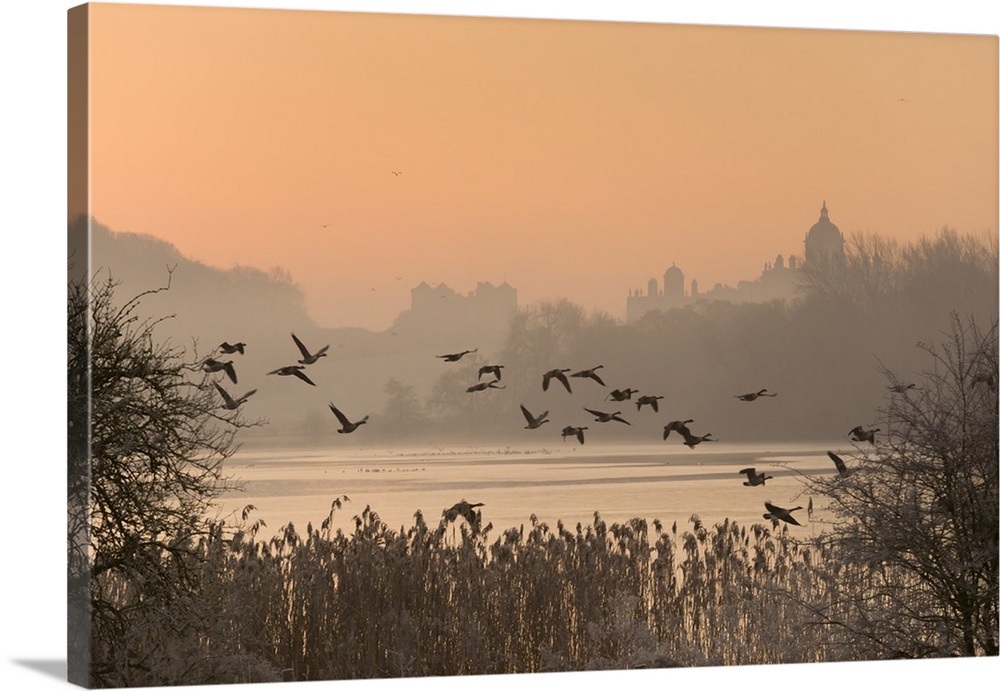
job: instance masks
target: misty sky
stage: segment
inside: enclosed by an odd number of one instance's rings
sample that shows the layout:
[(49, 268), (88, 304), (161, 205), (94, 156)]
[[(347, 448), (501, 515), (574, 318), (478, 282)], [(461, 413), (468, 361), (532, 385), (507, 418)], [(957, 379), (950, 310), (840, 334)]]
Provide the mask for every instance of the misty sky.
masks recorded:
[(626, 293), (676, 263), (704, 289), (755, 277), (777, 253), (802, 255), (802, 241), (824, 202), (843, 233), (870, 232), (907, 240), (948, 227), (972, 233), (997, 232), (997, 37), (871, 32), (678, 26), (665, 24), (444, 17), (99, 4), (91, 6), (91, 210), (110, 228), (162, 236), (191, 258), (224, 268), (237, 264), (288, 269), (306, 293), (310, 313), (320, 325), (384, 329), (409, 303), (409, 290), (422, 280), (470, 292), (479, 280), (516, 286), (521, 304), (563, 297), (623, 318)]

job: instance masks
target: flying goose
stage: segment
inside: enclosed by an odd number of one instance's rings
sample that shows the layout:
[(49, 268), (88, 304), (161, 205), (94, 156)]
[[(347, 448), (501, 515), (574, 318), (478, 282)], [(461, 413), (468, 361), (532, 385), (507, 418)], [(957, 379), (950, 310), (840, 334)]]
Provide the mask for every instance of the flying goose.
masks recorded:
[(451, 507), (443, 511), (442, 514), (449, 522), (453, 522), (457, 517), (462, 516), (469, 523), (474, 525), (478, 523), (478, 513), (472, 510), (485, 504), (481, 502), (475, 503), (470, 503), (463, 498), (462, 500)]
[(568, 380), (564, 373), (570, 371), (570, 369), (553, 369), (543, 374), (542, 386), (543, 391), (547, 391), (550, 381), (554, 378), (561, 382), (568, 392), (572, 393), (569, 381)]
[(611, 421), (617, 421), (625, 424), (630, 425), (628, 421), (619, 416), (622, 414), (618, 411), (610, 413), (584, 408), (585, 411), (595, 416), (595, 421), (605, 423)]
[(687, 423), (693, 422), (693, 419), (688, 419), (683, 421), (675, 420), (664, 426), (663, 440), (666, 440), (669, 436), (671, 432), (676, 431), (686, 438), (692, 435), (687, 425)]
[(838, 471), (839, 475), (843, 478), (847, 477), (855, 471), (847, 467), (843, 459), (839, 456), (831, 451), (827, 451), (827, 454), (834, 463)]
[(789, 509), (782, 508), (765, 501), (764, 504), (768, 512), (763, 514), (763, 518), (770, 519), (775, 521), (782, 520), (788, 523), (801, 526), (801, 524), (790, 514), (796, 510), (800, 510), (802, 506), (797, 506), (793, 508)]
[(223, 342), (219, 347), (222, 353), (227, 354), (232, 354), (237, 352), (244, 355), (246, 343), (241, 342), (231, 344), (227, 342)]
[(590, 378), (603, 386), (607, 384), (597, 375), (596, 370), (604, 367), (602, 364), (591, 368), (578, 371), (571, 374), (569, 376), (573, 377)]
[(491, 380), (484, 382), (480, 382), (467, 388), (466, 391), (471, 393), (485, 390), (488, 388), (503, 389), (507, 387), (498, 384), (498, 380)]
[(658, 405), (657, 401), (664, 398), (664, 396), (656, 395), (644, 395), (639, 397), (636, 403), (637, 407), (637, 410), (641, 410), (643, 405), (650, 405), (655, 412), (658, 412)]
[(859, 442), (863, 442), (867, 441), (871, 444), (875, 445), (875, 433), (881, 430), (878, 427), (870, 430), (866, 430), (860, 425), (852, 429), (849, 433), (853, 441)]
[(311, 353), (302, 342), (293, 332), (291, 336), (299, 349), (303, 357), (298, 362), (303, 365), (307, 365), (315, 363), (320, 357), (325, 357), (328, 349), (330, 345), (326, 345), (320, 349), (315, 353)]
[(916, 384), (912, 383), (902, 384), (904, 383), (899, 383), (886, 387), (894, 393), (902, 394), (906, 394), (909, 389), (917, 388)]
[(330, 401), (329, 407), (343, 427), (337, 430), (338, 433), (350, 433), (356, 430), (361, 425), (366, 423), (369, 417), (367, 414), (363, 418), (356, 422), (351, 421)]
[(628, 388), (623, 390), (619, 389), (615, 389), (608, 394), (605, 399), (606, 400), (610, 399), (617, 402), (621, 402), (625, 400), (629, 400), (634, 393), (638, 393), (638, 390)]
[(437, 355), (436, 357), (443, 359), (447, 362), (455, 362), (461, 359), (464, 355), (472, 353), (477, 352), (478, 348), (470, 350), (465, 350), (460, 352), (452, 353), (441, 355)]
[(292, 365), (288, 366), (282, 367), (267, 373), (268, 375), (275, 374), (282, 376), (295, 376), (309, 384), (315, 386), (315, 383), (303, 372), (304, 366), (300, 365)]
[(484, 374), (493, 374), (498, 381), (501, 379), (501, 369), (505, 366), (497, 364), (498, 365), (484, 365), (479, 368), (477, 380), (481, 379)]
[(693, 448), (703, 442), (716, 442), (719, 440), (710, 438), (712, 433), (708, 433), (700, 436), (688, 433), (683, 435), (684, 437), (684, 444), (690, 448)]
[(590, 429), (585, 426), (579, 427), (567, 426), (562, 429), (561, 434), (564, 440), (570, 436), (576, 436), (580, 444), (584, 444), (584, 430)]
[(237, 383), (237, 377), (231, 361), (219, 361), (210, 357), (203, 360), (202, 368), (205, 372), (212, 373), (224, 370), (233, 383)]
[(757, 486), (766, 484), (766, 479), (773, 479), (773, 477), (765, 475), (765, 473), (757, 473), (753, 467), (741, 469), (739, 472), (747, 476), (747, 480), (742, 484), (745, 486)]
[(520, 408), (528, 424), (526, 425), (525, 429), (536, 429), (550, 420), (547, 419), (548, 411), (545, 411), (536, 417), (522, 404), (520, 404)]
[(778, 395), (775, 393), (768, 393), (766, 388), (758, 391), (743, 394), (735, 396), (737, 398), (742, 401), (753, 401), (760, 397), (774, 397)]
[(235, 399), (230, 396), (217, 382), (212, 382), (224, 400), (224, 404), (220, 406), (229, 410), (234, 410), (238, 408), (252, 395), (258, 390), (255, 389), (250, 391)]

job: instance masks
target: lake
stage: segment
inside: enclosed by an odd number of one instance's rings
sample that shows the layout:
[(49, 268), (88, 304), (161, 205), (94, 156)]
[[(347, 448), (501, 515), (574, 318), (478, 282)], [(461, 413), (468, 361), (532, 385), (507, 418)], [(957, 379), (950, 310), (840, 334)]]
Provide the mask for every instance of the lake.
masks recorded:
[[(765, 499), (784, 507), (806, 506), (809, 499), (800, 476), (835, 472), (826, 449), (851, 454), (835, 442), (797, 443), (705, 443), (691, 450), (679, 443), (609, 444), (555, 443), (546, 445), (502, 446), (441, 446), (242, 449), (226, 462), (225, 473), (244, 485), (244, 491), (226, 493), (219, 502), (224, 515), (254, 504), (251, 520), (263, 519), (267, 525), (257, 537), (270, 537), (291, 521), (301, 535), (310, 521), (317, 528), (329, 514), (332, 500), (344, 494), (351, 499), (336, 514), (333, 526), (352, 530), (353, 518), (369, 506), (393, 529), (412, 526), (414, 512), (421, 510), (429, 524), (437, 525), (443, 510), (462, 499), (482, 503), (483, 526), (492, 522), (495, 536), (507, 528), (528, 525), (532, 514), (553, 528), (559, 519), (572, 530), (578, 522), (589, 525), (596, 510), (608, 524), (639, 517), (686, 529), (690, 516), (697, 513), (708, 526), (728, 518), (741, 524), (762, 523)], [(763, 486), (745, 487), (739, 470), (751, 466), (774, 477)], [(795, 514), (805, 531), (815, 532), (804, 510)], [(814, 519), (821, 519), (819, 500)]]

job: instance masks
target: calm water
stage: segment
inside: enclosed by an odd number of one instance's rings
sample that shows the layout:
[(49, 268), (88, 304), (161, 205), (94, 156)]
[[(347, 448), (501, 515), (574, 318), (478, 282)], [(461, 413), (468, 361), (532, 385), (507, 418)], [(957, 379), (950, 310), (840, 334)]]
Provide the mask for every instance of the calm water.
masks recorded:
[[(494, 535), (507, 528), (529, 523), (532, 513), (554, 528), (560, 518), (572, 530), (577, 522), (590, 523), (596, 510), (609, 523), (640, 517), (685, 527), (694, 512), (710, 525), (727, 517), (742, 524), (762, 521), (764, 499), (788, 508), (809, 502), (800, 475), (834, 472), (825, 450), (838, 448), (830, 443), (794, 444), (703, 444), (692, 451), (680, 444), (580, 445), (567, 443), (544, 446), (348, 448), (242, 450), (228, 461), (225, 472), (245, 484), (245, 491), (227, 494), (222, 501), (223, 513), (240, 511), (248, 504), (254, 504), (253, 519), (263, 518), (267, 525), (258, 537), (269, 537), (291, 521), (301, 533), (309, 521), (316, 527), (328, 516), (333, 499), (344, 494), (352, 500), (336, 513), (334, 526), (350, 529), (353, 517), (369, 505), (392, 529), (412, 526), (414, 512), (421, 510), (429, 523), (436, 525), (443, 510), (462, 499), (482, 503), (483, 522), (494, 524)], [(739, 470), (750, 465), (773, 476), (764, 487), (745, 487)], [(797, 514), (805, 532), (812, 530), (804, 510)]]

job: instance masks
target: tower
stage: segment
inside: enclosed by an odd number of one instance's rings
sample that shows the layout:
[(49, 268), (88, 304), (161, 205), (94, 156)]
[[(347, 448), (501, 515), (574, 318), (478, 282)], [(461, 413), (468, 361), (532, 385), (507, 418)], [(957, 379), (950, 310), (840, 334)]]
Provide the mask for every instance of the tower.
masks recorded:
[(806, 265), (820, 263), (824, 264), (842, 262), (844, 258), (844, 238), (838, 227), (830, 221), (828, 211), (824, 200), (819, 219), (811, 228), (805, 238), (805, 261)]

